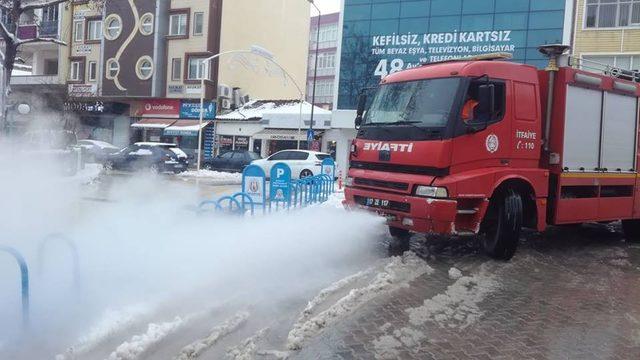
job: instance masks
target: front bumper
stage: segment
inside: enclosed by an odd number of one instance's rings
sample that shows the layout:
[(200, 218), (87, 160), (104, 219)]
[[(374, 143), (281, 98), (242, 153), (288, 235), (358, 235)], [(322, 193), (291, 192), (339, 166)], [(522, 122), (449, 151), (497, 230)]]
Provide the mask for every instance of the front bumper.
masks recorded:
[[(430, 233), (450, 235), (456, 234), (455, 223), (457, 212), (457, 201), (449, 199), (435, 199), (419, 197), (409, 195), (395, 194), (352, 187), (345, 187), (345, 206), (352, 208), (359, 208), (378, 213), (387, 218), (388, 225), (409, 230), (418, 233)], [(381, 200), (372, 202), (370, 199)]]

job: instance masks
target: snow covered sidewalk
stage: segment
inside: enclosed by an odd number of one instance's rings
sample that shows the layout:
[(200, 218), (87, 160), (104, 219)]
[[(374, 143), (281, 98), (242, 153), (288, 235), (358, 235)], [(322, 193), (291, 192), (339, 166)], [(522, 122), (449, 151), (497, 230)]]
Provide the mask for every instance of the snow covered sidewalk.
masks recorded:
[(198, 171), (194, 170), (192, 171), (186, 171), (181, 173), (176, 176), (184, 180), (198, 179), (201, 180), (206, 180), (211, 183), (218, 185), (238, 185), (242, 183), (242, 173), (232, 173), (209, 170), (202, 170)]

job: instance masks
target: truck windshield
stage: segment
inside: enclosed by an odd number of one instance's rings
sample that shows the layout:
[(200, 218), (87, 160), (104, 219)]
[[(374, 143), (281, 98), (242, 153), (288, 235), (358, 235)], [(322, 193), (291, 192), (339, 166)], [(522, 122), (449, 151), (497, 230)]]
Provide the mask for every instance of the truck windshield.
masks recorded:
[(458, 90), (462, 82), (462, 78), (441, 78), (388, 84), (382, 85), (378, 90), (365, 116), (363, 125), (374, 126), (404, 124), (412, 124), (425, 127), (445, 127), (452, 111)]

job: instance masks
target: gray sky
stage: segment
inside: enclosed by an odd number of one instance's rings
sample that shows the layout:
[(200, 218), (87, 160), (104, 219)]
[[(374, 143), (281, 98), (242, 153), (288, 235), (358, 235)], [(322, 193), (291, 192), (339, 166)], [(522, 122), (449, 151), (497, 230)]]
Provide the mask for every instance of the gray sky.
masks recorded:
[[(315, 0), (315, 3), (322, 12), (324, 14), (326, 14), (340, 11), (340, 0)], [(316, 8), (311, 7), (311, 15), (316, 17), (317, 13), (318, 12), (314, 9)]]

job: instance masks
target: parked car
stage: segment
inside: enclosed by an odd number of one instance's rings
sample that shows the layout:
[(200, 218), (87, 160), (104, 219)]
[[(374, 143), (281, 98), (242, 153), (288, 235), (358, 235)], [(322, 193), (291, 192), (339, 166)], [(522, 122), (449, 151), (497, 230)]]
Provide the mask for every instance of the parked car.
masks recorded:
[(23, 152), (25, 156), (34, 158), (34, 160), (54, 164), (54, 169), (64, 176), (74, 176), (84, 165), (82, 161), (81, 148), (77, 146), (77, 138), (75, 133), (69, 130), (55, 129), (49, 130), (41, 130), (31, 131), (24, 134), (23, 142), (24, 148)]
[(303, 178), (320, 174), (322, 161), (323, 160), (331, 156), (330, 154), (312, 151), (300, 150), (284, 150), (276, 153), (265, 159), (255, 160), (250, 163), (259, 166), (263, 169), (268, 177), (271, 169), (273, 165), (279, 162), (283, 162), (290, 166), (292, 173), (292, 178)]
[(121, 149), (107, 142), (96, 140), (90, 140), (86, 139), (84, 140), (80, 140), (76, 143), (83, 149), (83, 155), (85, 155), (87, 162), (93, 162), (102, 163), (106, 160), (108, 155), (119, 151)]
[(250, 164), (254, 160), (258, 160), (262, 158), (259, 155), (253, 152), (241, 150), (232, 150), (219, 155), (212, 159), (205, 161), (203, 166), (205, 169), (221, 171), (236, 172), (242, 172), (246, 166)]
[(179, 148), (176, 144), (166, 143), (138, 142), (125, 148), (116, 153), (107, 155), (106, 167), (111, 169), (136, 171), (137, 170), (143, 170), (147, 169), (157, 173), (168, 172), (178, 173), (186, 170), (188, 166), (187, 154)]

